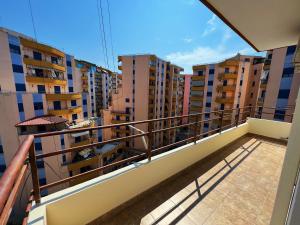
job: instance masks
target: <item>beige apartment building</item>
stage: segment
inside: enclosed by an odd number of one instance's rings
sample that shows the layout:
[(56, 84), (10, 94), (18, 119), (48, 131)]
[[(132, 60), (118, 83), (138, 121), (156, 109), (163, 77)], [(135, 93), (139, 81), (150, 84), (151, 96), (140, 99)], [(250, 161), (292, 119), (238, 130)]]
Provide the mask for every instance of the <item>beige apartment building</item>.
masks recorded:
[[(262, 118), (268, 119), (272, 119), (290, 122), (292, 118), (291, 115), (294, 111), (296, 99), (300, 84), (300, 74), (295, 71), (293, 62), (295, 55), (296, 47), (294, 44), (293, 46), (285, 47), (271, 50), (267, 52), (266, 60), (263, 69), (263, 74), (261, 78), (261, 82), (259, 91), (257, 104), (260, 108), (259, 109), (259, 113)], [(285, 108), (289, 107), (289, 109)]]
[[(85, 127), (89, 127), (102, 124), (101, 113), (102, 109), (108, 108), (109, 100), (111, 93), (111, 71), (81, 60), (75, 60), (73, 56), (69, 55), (58, 49), (37, 42), (31, 38), (16, 32), (1, 28), (0, 33), (0, 113), (0, 176), (14, 155), (19, 145), (26, 135), (50, 131), (55, 131)], [(122, 144), (116, 143), (110, 145), (100, 146), (98, 148), (88, 149), (75, 153), (67, 153), (60, 158), (52, 157), (43, 160), (38, 163), (39, 181), (41, 185), (86, 171), (114, 160), (122, 155)], [(91, 133), (87, 132), (59, 135), (49, 138), (35, 138), (35, 144), (36, 154), (46, 153), (102, 140), (102, 130), (96, 130)]]
[[(129, 121), (136, 121), (180, 115), (182, 114), (183, 104), (183, 99), (184, 81), (180, 74), (183, 69), (179, 67), (161, 59), (154, 55), (126, 55), (118, 57), (119, 63), (118, 67), (122, 72), (122, 83), (117, 93), (112, 95), (112, 107), (108, 110), (104, 111), (104, 124), (117, 123), (123, 123)], [(104, 131), (104, 138), (109, 139), (112, 137), (119, 137), (128, 136), (133, 133), (146, 132), (149, 128), (144, 124), (138, 124), (135, 128), (122, 126), (109, 130)], [(159, 146), (163, 144), (174, 142), (176, 138), (176, 130), (172, 130), (154, 134), (153, 146)], [(145, 140), (137, 137), (134, 141), (126, 142), (126, 146), (132, 149), (146, 149)], [(161, 128), (176, 124), (180, 121), (166, 121), (162, 122), (153, 123), (153, 129)]]
[[(234, 57), (225, 60), (219, 63), (204, 65), (197, 65), (193, 66), (193, 75), (191, 78), (190, 105), (190, 113), (204, 113), (200, 120), (211, 120), (220, 116), (209, 112), (220, 110), (229, 110), (237, 108), (243, 108), (247, 106), (255, 106), (259, 88), (260, 79), (262, 72), (264, 58), (260, 57), (241, 55), (239, 54)], [(220, 126), (220, 121), (216, 119), (215, 120), (202, 123), (200, 128), (203, 133), (216, 129)], [(234, 122), (234, 116), (224, 116), (223, 125), (228, 125)]]

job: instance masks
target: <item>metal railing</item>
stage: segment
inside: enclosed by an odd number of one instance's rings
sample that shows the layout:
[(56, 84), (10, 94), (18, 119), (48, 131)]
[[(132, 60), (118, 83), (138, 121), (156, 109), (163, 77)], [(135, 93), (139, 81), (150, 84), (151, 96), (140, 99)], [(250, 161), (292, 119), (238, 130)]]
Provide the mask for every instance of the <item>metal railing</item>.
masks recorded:
[[(128, 165), (129, 163), (144, 159), (151, 161), (152, 156), (157, 154), (165, 150), (192, 142), (196, 143), (200, 138), (211, 134), (220, 133), (225, 130), (245, 122), (248, 117), (255, 117), (262, 118), (264, 114), (276, 114), (275, 108), (249, 107), (228, 109), (201, 113), (155, 119), (108, 125), (93, 127), (79, 128), (29, 135), (21, 144), (6, 170), (0, 180), (0, 224), (6, 224), (8, 220), (13, 207), (16, 202), (16, 198), (18, 193), (22, 187), (25, 175), (30, 171), (32, 180), (33, 191), (31, 193), (30, 199), (34, 199), (36, 203), (40, 203), (41, 199), (41, 191), (62, 184), (95, 174), (96, 176), (101, 171), (113, 168), (116, 166)], [(121, 142), (146, 136), (148, 141), (146, 150), (142, 151), (135, 155), (85, 172), (50, 183), (40, 186), (39, 179), (37, 165), (37, 160), (68, 153), (75, 153), (87, 148), (100, 146), (114, 142)], [(75, 133), (87, 131), (92, 135), (94, 130), (101, 130), (124, 126), (134, 126), (141, 124), (148, 124), (148, 130), (137, 134), (78, 146), (36, 155), (34, 144), (34, 139), (39, 138), (57, 135)], [(186, 138), (176, 142), (161, 146), (154, 146), (154, 134), (178, 129), (188, 127), (188, 134)], [(200, 129), (202, 124), (212, 122), (217, 121), (217, 128), (203, 132)], [(157, 122), (169, 122), (168, 126), (161, 129), (154, 130), (154, 124)], [(202, 120), (205, 114), (210, 114), (210, 118)], [(280, 110), (291, 110), (294, 109), (290, 106)], [(292, 118), (293, 114), (285, 114), (283, 116)], [(272, 110), (275, 112), (265, 112), (264, 109)], [(29, 204), (27, 211), (31, 208)], [(23, 223), (26, 223), (26, 216)]]

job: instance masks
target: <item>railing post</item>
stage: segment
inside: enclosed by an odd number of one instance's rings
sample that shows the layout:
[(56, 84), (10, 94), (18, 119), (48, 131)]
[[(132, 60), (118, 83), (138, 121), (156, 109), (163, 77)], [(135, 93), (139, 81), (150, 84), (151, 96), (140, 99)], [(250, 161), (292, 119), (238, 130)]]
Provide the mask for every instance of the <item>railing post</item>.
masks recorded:
[(223, 121), (224, 114), (224, 110), (221, 111), (220, 124), (220, 128), (219, 133), (223, 132), (222, 131)]
[(30, 147), (29, 152), (29, 161), (31, 169), (31, 173), (33, 188), (33, 193), (34, 199), (36, 203), (40, 203), (41, 196), (40, 193), (40, 188), (38, 174), (37, 166), (36, 162), (36, 158), (34, 146), (34, 141), (33, 141)]
[(195, 123), (194, 128), (194, 144), (196, 144), (197, 138), (197, 131), (199, 127), (199, 115), (196, 115)]
[(152, 146), (153, 142), (153, 121), (150, 121), (148, 124), (148, 147), (147, 152), (148, 160), (150, 163), (151, 159)]
[(240, 112), (240, 108), (237, 108), (236, 121), (236, 128), (238, 126), (239, 122)]

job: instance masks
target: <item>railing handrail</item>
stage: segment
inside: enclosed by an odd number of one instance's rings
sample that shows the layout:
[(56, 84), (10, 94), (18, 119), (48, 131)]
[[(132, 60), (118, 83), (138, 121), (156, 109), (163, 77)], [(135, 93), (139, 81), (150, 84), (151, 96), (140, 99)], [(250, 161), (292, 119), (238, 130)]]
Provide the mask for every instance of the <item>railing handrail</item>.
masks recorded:
[(23, 166), (29, 152), (29, 150), (34, 140), (34, 135), (30, 135), (26, 137), (26, 138), (21, 144), (18, 149), (8, 166), (0, 180), (0, 214), (1, 214), (4, 208), (9, 197), (16, 180), (17, 180), (19, 173), (21, 170), (22, 166)]

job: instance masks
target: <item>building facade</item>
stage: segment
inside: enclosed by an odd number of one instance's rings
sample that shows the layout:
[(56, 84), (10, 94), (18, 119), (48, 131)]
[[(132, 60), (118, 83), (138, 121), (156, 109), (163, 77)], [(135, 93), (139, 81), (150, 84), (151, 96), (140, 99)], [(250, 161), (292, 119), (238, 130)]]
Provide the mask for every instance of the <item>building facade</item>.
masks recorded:
[[(291, 46), (272, 50), (267, 52), (266, 60), (263, 69), (263, 74), (261, 78), (261, 82), (259, 91), (257, 105), (264, 108), (262, 112), (262, 108), (259, 109), (262, 118), (280, 120), (286, 121), (290, 122), (292, 117), (290, 115), (294, 112), (294, 108), (298, 91), (300, 84), (300, 74), (295, 71), (293, 62), (296, 50), (296, 46)], [(286, 107), (290, 107), (290, 109), (285, 109)]]
[[(173, 116), (182, 114), (183, 106), (183, 99), (184, 81), (180, 73), (183, 69), (179, 67), (161, 59), (154, 55), (130, 55), (126, 56), (119, 56), (119, 69), (122, 70), (122, 82), (118, 92), (112, 96), (112, 107), (104, 113), (105, 124), (116, 123), (120, 123), (128, 121), (137, 121), (158, 118)], [(118, 127), (109, 131), (108, 129), (105, 135), (107, 140), (112, 137), (120, 137), (140, 132), (145, 132), (149, 128), (144, 124), (138, 124), (136, 128), (124, 127)], [(173, 130), (155, 134), (153, 144), (156, 146), (175, 141), (176, 131)], [(145, 149), (145, 141), (141, 138), (137, 138), (133, 141), (127, 141), (125, 146), (135, 149)], [(175, 121), (166, 121), (153, 124), (153, 129), (160, 129), (169, 125), (178, 123)]]
[[(230, 110), (238, 108), (243, 108), (247, 106), (255, 106), (258, 92), (260, 79), (262, 71), (264, 58), (259, 57), (239, 55), (215, 64), (203, 65), (197, 65), (193, 66), (193, 72), (194, 76), (191, 77), (190, 108), (190, 113), (204, 113), (199, 119), (208, 121), (201, 123), (200, 129), (204, 134), (205, 137), (209, 131), (217, 129), (220, 125), (219, 114), (209, 113), (218, 110)], [(234, 117), (224, 116), (222, 126), (231, 125), (234, 121)]]

